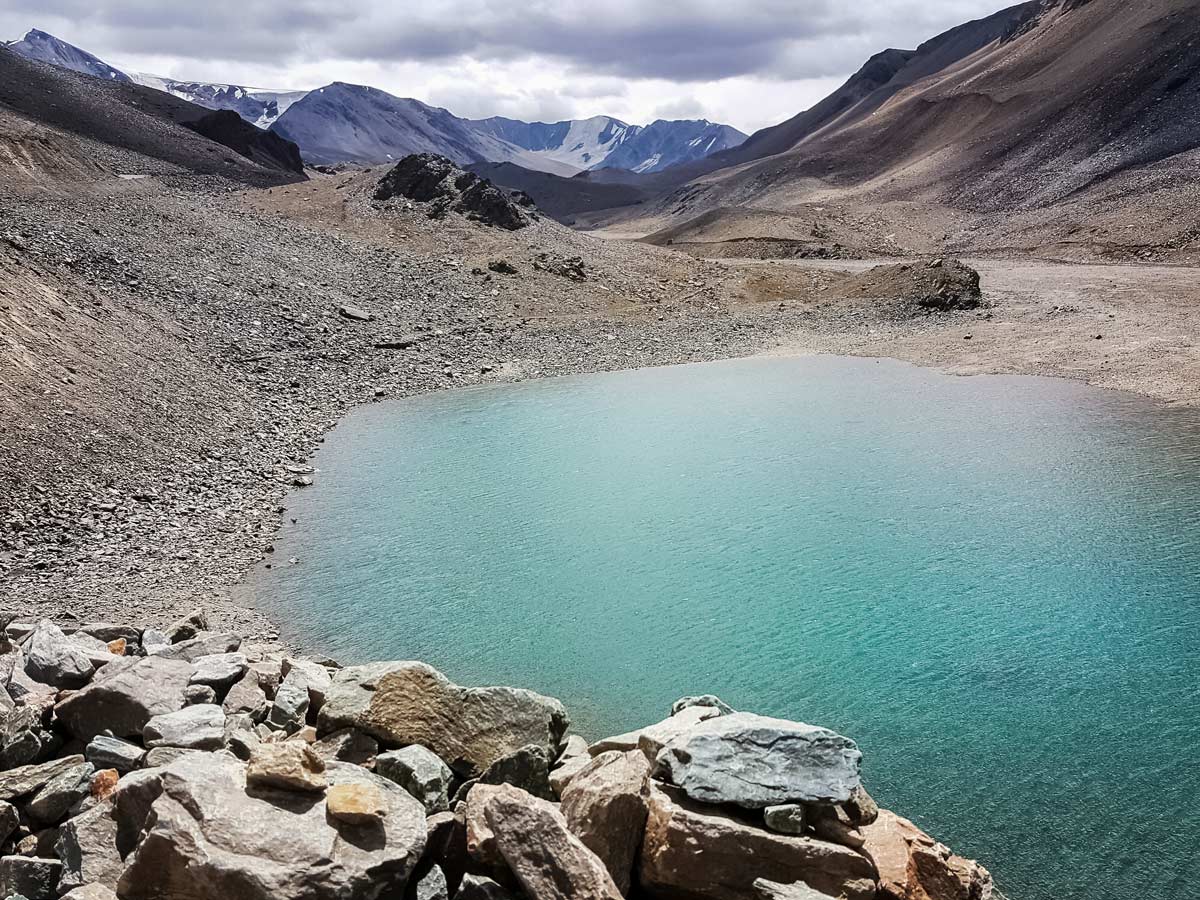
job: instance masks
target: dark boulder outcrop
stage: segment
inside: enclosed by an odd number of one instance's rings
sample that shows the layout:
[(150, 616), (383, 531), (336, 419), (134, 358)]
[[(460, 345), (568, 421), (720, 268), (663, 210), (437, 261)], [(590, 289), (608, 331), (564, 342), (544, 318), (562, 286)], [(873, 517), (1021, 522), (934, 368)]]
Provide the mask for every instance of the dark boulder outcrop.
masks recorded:
[(531, 224), (535, 217), (527, 208), (529, 204), (473, 173), (462, 170), (447, 158), (426, 153), (406, 156), (381, 179), (374, 196), (377, 201), (387, 201), (398, 197), (430, 205), (429, 214), (433, 219), (449, 212), (456, 212), (482, 224), (516, 231)]

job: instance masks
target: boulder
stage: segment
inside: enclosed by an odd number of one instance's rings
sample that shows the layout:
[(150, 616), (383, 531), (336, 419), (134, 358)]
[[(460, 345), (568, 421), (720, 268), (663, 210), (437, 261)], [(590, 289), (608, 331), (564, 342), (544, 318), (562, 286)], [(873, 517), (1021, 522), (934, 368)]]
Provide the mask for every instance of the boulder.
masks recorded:
[(328, 735), (316, 742), (312, 747), (327, 761), (340, 761), (363, 765), (376, 758), (379, 753), (378, 742), (354, 728), (346, 728)]
[(877, 866), (880, 880), (879, 900), (989, 900), (995, 895), (991, 874), (976, 862), (957, 856), (909, 821), (889, 811), (881, 810), (875, 823), (861, 827), (865, 841), (863, 851)]
[(221, 707), (210, 704), (199, 704), (176, 711), (155, 716), (148, 722), (143, 730), (144, 743), (148, 748), (167, 747), (201, 750), (219, 750), (224, 744), (225, 715)]
[(53, 779), (77, 768), (85, 763), (84, 757), (80, 755), (72, 755), (40, 764), (28, 765), (6, 771), (0, 773), (0, 800), (11, 800), (33, 794)]
[(860, 783), (861, 754), (854, 742), (824, 728), (746, 713), (735, 713), (705, 720), (667, 742), (656, 758), (654, 776), (680, 787), (688, 796), (707, 803), (733, 803), (750, 809), (796, 802), (845, 802)]
[(277, 729), (293, 732), (304, 726), (307, 720), (311, 699), (307, 678), (304, 671), (298, 668), (292, 670), (283, 680), (276, 692), (272, 706), (268, 714), (267, 721), (270, 726)]
[(295, 791), (323, 793), (327, 786), (325, 762), (311, 747), (302, 742), (289, 741), (284, 743), (260, 744), (251, 751), (245, 777), (248, 785), (261, 788), (272, 788)]
[(194, 685), (206, 685), (220, 693), (229, 688), (248, 671), (248, 662), (242, 653), (226, 653), (199, 657), (194, 663), (195, 669), (189, 682)]
[(850, 821), (848, 815), (841, 807), (827, 804), (807, 804), (806, 809), (806, 818), (816, 837), (857, 849), (862, 848), (865, 841), (862, 831)]
[(207, 616), (203, 609), (197, 609), (188, 616), (172, 624), (165, 633), (166, 641), (171, 644), (176, 644), (193, 638), (202, 632), (209, 631), (209, 624)]
[(316, 714), (323, 705), (332, 680), (329, 670), (322, 664), (309, 660), (286, 658), (281, 662), (281, 673), (284, 684), (290, 678), (303, 684), (308, 691), (310, 709)]
[(387, 812), (387, 803), (381, 791), (373, 785), (365, 785), (346, 783), (329, 788), (326, 798), (326, 806), (329, 815), (338, 820), (353, 825), (368, 825), (380, 823)]
[(246, 713), (251, 715), (260, 721), (266, 717), (270, 702), (265, 691), (261, 685), (259, 673), (251, 668), (230, 688), (223, 702), (223, 709), (228, 714)]
[(207, 685), (194, 684), (190, 684), (185, 691), (185, 698), (186, 702), (189, 706), (196, 705), (214, 705), (217, 701), (217, 693), (213, 688)]
[(99, 769), (114, 769), (123, 774), (136, 769), (140, 766), (145, 756), (145, 750), (140, 746), (125, 740), (105, 735), (98, 735), (87, 744), (84, 755), (88, 762)]
[(24, 706), (19, 708), (6, 709), (0, 713), (0, 771), (23, 766), (31, 763), (42, 755), (43, 746), (42, 729), (42, 718), (39, 707)]
[(55, 825), (62, 821), (74, 806), (90, 794), (90, 785), (94, 769), (91, 763), (83, 762), (78, 765), (64, 771), (50, 779), (34, 796), (24, 808), (31, 818), (45, 825)]
[(140, 737), (146, 724), (155, 716), (184, 708), (186, 691), (192, 670), (191, 663), (154, 657), (142, 659), (132, 660), (118, 671), (109, 674), (115, 663), (102, 670), (103, 676), (60, 702), (55, 708), (56, 717), (73, 736), (87, 742), (106, 731), (120, 737)]
[(578, 735), (569, 735), (566, 740), (564, 748), (550, 773), (550, 785), (555, 796), (560, 796), (565, 788), (574, 777), (591, 762), (592, 758), (586, 741)]
[(520, 788), (537, 797), (548, 800), (553, 800), (554, 796), (549, 779), (549, 771), (550, 759), (545, 748), (530, 744), (496, 760), (479, 776), (478, 783), (485, 784), (510, 784)]
[(685, 706), (661, 722), (627, 733), (611, 736), (596, 742), (589, 747), (589, 752), (594, 756), (614, 750), (624, 752), (641, 747), (648, 757), (652, 761), (665, 743), (687, 731), (700, 722), (721, 715), (720, 710), (705, 706)]
[(851, 824), (859, 826), (872, 824), (878, 818), (880, 810), (876, 802), (866, 790), (861, 785), (852, 791), (849, 799), (841, 806)]
[(318, 722), (322, 735), (346, 727), (356, 727), (390, 746), (422, 745), (429, 748), (463, 777), (476, 777), (499, 758), (530, 744), (542, 747), (555, 758), (569, 721), (560, 702), (527, 690), (504, 687), (468, 688), (457, 686), (432, 667), (418, 662), (388, 662), (342, 669), (335, 675)]
[(426, 833), (422, 807), (401, 788), (356, 766), (335, 763), (326, 773), (331, 784), (371, 785), (381, 792), (389, 809), (379, 824), (364, 826), (350, 825), (329, 815), (322, 795), (265, 789), (247, 789), (245, 765), (227, 754), (190, 754), (161, 771), (161, 794), (154, 802), (144, 836), (128, 863), (116, 892), (125, 900), (160, 900), (165, 897), (234, 898), (241, 900), (337, 900), (399, 896), (421, 855)]
[(64, 634), (62, 630), (48, 620), (43, 620), (37, 626), (24, 644), (25, 672), (38, 682), (58, 688), (80, 688), (90, 680), (95, 669), (87, 654)]
[(718, 900), (762, 900), (754, 880), (763, 879), (779, 884), (803, 883), (816, 890), (844, 900), (875, 900), (876, 869), (867, 857), (849, 848), (807, 837), (776, 834), (720, 809), (695, 803), (676, 790), (652, 785), (644, 838), (638, 864), (638, 884), (651, 897), (667, 899), (702, 897)]
[(68, 891), (91, 884), (100, 884), (114, 891), (125, 866), (117, 847), (118, 826), (113, 814), (113, 805), (111, 801), (101, 803), (67, 821), (60, 829), (55, 851), (63, 866), (59, 887), (59, 891)]
[(467, 794), (463, 805), (466, 851), (474, 870), (487, 869), (494, 870), (494, 875), (506, 872), (506, 866), (495, 842), (495, 836), (486, 814), (488, 805), (496, 794), (501, 790), (501, 786), (489, 785), (473, 785)]
[(0, 845), (5, 844), (17, 829), (20, 823), (20, 819), (18, 811), (13, 805), (0, 800)]
[(804, 804), (782, 804), (766, 807), (763, 811), (764, 823), (768, 829), (779, 833), (799, 835), (806, 834), (808, 823)]
[(378, 754), (375, 763), (375, 772), (401, 786), (424, 806), (428, 815), (449, 809), (448, 793), (453, 773), (436, 754), (421, 745), (412, 745), (401, 749)]
[(715, 709), (719, 715), (732, 714), (735, 710), (716, 696), (711, 694), (707, 695), (691, 696), (681, 698), (672, 704), (671, 715), (676, 716), (685, 709), (693, 707), (698, 707)]
[[(80, 632), (69, 635), (68, 639), (88, 660), (95, 670), (121, 657), (125, 653), (115, 654), (107, 643)], [(123, 642), (113, 644), (117, 646), (124, 647)]]
[(160, 649), (156, 654), (159, 658), (194, 662), (204, 656), (232, 653), (240, 648), (241, 638), (232, 634), (212, 632), (200, 632), (196, 636)]
[(55, 900), (58, 895), (57, 887), (62, 869), (61, 863), (56, 860), (18, 856), (0, 857), (0, 896), (11, 898), (22, 897), (28, 900)]
[(411, 879), (405, 893), (405, 900), (449, 900), (449, 892), (446, 877), (440, 868), (434, 864), (429, 870), (418, 877)]
[(570, 831), (566, 821), (555, 805), (510, 785), (502, 785), (495, 789), (485, 805), (484, 814), (494, 837), (496, 848), (530, 900), (619, 900), (621, 893), (601, 860)]
[(561, 810), (571, 831), (603, 862), (622, 894), (627, 894), (630, 888), (634, 862), (642, 841), (648, 810), (650, 764), (640, 751), (615, 752), (611, 751), (597, 757), (574, 778), (563, 793)]
[(429, 153), (406, 156), (384, 175), (378, 184), (374, 196), (377, 201), (384, 201), (399, 197), (430, 204), (428, 215), (437, 218), (449, 211), (461, 213), (471, 220), (509, 230), (518, 230), (531, 224), (533, 218), (507, 192), (475, 174), (461, 169), (448, 158)]

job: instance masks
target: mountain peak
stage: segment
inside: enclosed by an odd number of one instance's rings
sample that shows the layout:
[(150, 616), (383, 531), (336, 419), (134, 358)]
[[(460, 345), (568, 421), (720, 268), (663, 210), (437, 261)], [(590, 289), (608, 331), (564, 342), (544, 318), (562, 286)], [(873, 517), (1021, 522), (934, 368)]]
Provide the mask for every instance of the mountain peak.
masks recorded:
[(93, 55), (49, 33), (36, 28), (31, 28), (22, 40), (5, 44), (6, 48), (28, 59), (54, 65), (107, 80), (121, 82), (131, 82), (131, 78), (123, 72), (109, 65)]

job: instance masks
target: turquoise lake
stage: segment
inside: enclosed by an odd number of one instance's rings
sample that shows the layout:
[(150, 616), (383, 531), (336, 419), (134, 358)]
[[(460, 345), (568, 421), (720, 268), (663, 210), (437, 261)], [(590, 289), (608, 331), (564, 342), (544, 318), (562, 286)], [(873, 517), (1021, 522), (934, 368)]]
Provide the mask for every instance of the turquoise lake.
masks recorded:
[(348, 662), (388, 658), (426, 659), (463, 684), (515, 684), (560, 697), (583, 735), (594, 738), (660, 720), (679, 695), (712, 692), (738, 708), (825, 725), (856, 739), (864, 752), (864, 781), (882, 804), (912, 818), (959, 853), (981, 859), (1013, 900), (1192, 900), (1200, 874), (1200, 415), (1065, 381), (1014, 377), (957, 378), (891, 361), (815, 357), (743, 360), (458, 390), (361, 408), (331, 433), (317, 459), (317, 486), (292, 495), (271, 570), (253, 576), (259, 604), (293, 636)]

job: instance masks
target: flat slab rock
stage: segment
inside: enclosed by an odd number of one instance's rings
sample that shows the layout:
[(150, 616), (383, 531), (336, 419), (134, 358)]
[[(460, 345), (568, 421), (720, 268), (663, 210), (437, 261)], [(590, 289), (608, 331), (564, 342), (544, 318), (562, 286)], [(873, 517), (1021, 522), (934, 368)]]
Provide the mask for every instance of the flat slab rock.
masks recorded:
[(362, 784), (378, 790), (387, 808), (383, 821), (365, 825), (346, 823), (328, 815), (324, 795), (247, 787), (245, 764), (224, 753), (186, 755), (160, 772), (162, 794), (154, 801), (147, 829), (116, 890), (123, 900), (160, 900), (165, 897), (226, 897), (241, 900), (337, 900), (399, 896), (422, 853), (427, 835), (423, 807), (399, 787), (355, 765), (332, 763), (326, 773), (330, 784)]
[(155, 657), (148, 657), (121, 664), (121, 668), (108, 672), (116, 663), (106, 667), (89, 685), (60, 702), (55, 709), (56, 715), (70, 733), (83, 741), (90, 741), (106, 730), (119, 737), (140, 737), (150, 718), (182, 709), (193, 668), (191, 662)]
[(691, 798), (709, 803), (731, 803), (751, 809), (796, 802), (845, 802), (860, 785), (861, 753), (853, 741), (821, 727), (745, 713), (735, 713), (704, 720), (670, 739), (656, 756), (655, 776), (682, 789)]
[(324, 734), (352, 726), (378, 739), (383, 745), (397, 748), (417, 743), (432, 751), (463, 777), (476, 777), (496, 761), (529, 744), (544, 748), (551, 759), (556, 757), (569, 721), (560, 701), (522, 689), (503, 687), (465, 688), (454, 684), (437, 670), (423, 663), (406, 661), (379, 663), (342, 669), (335, 674), (319, 716), (319, 733)]

